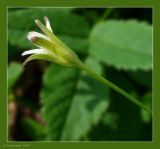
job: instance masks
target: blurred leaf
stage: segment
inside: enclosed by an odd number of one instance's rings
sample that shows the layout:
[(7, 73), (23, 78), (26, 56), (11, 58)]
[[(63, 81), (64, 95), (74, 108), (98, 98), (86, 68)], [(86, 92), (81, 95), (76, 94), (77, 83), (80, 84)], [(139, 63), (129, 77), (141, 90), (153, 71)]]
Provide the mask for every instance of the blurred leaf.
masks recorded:
[(90, 40), (90, 53), (96, 58), (109, 65), (111, 65), (119, 69), (134, 70), (140, 69), (144, 70), (153, 68), (152, 67), (152, 27), (144, 22), (139, 22), (135, 20), (123, 21), (109, 20), (111, 21), (107, 21), (96, 24), (93, 29), (91, 33)]
[(113, 130), (117, 130), (118, 126), (118, 114), (113, 112), (107, 112), (109, 113), (105, 114), (102, 120), (103, 123), (108, 126)]
[(69, 36), (61, 35), (58, 37), (68, 45), (68, 47), (70, 47), (74, 50), (75, 48), (76, 52), (86, 53), (88, 49), (88, 40), (87, 40), (84, 38), (74, 38), (74, 39), (73, 41), (73, 37)]
[[(118, 117), (118, 124), (117, 128), (118, 128), (113, 135), (116, 140), (136, 140), (140, 139), (138, 138), (142, 128), (142, 122), (140, 114), (140, 110), (141, 110), (138, 106), (127, 100), (126, 98), (114, 91), (112, 91), (111, 96), (112, 105), (111, 105), (110, 109), (116, 113), (117, 113)], [(139, 98), (137, 94), (136, 87), (134, 87), (131, 81), (127, 78), (123, 72), (112, 69), (110, 70), (108, 70), (107, 74), (112, 82), (113, 82), (133, 96), (135, 96), (138, 100)]]
[(11, 62), (8, 68), (8, 94), (10, 92), (12, 88), (15, 84), (18, 79), (23, 71), (23, 69), (22, 65), (16, 62), (12, 62), (12, 64)]
[(150, 89), (152, 89), (152, 71), (141, 71), (139, 70), (134, 72), (132, 71), (133, 72), (128, 72), (128, 73), (132, 79), (135, 79), (133, 80), (140, 84)]
[[(46, 121), (46, 126), (48, 134), (49, 140), (78, 140), (84, 137), (92, 127), (93, 125), (97, 124), (101, 117), (101, 116), (105, 111), (108, 106), (109, 102), (108, 92), (105, 86), (95, 80), (91, 79), (87, 75), (83, 73), (81, 74), (77, 84), (77, 73), (75, 70), (67, 68), (63, 68), (56, 66), (49, 67), (44, 76), (43, 87), (41, 92), (41, 96), (43, 107), (42, 111), (44, 118)], [(101, 71), (100, 65), (95, 61), (91, 59), (88, 59), (87, 63), (93, 67), (98, 71)], [(78, 85), (76, 89), (76, 84)]]
[[(34, 9), (29, 9), (19, 10), (12, 12), (9, 13), (8, 18), (8, 39), (10, 44), (15, 45), (21, 48), (31, 48), (31, 44), (29, 42), (27, 38), (27, 35), (29, 31), (37, 30), (38, 29), (35, 24), (33, 20), (38, 19), (42, 20), (44, 16), (48, 16), (50, 20), (54, 33), (59, 37), (63, 39), (65, 43), (69, 45), (74, 50), (81, 52), (86, 52), (87, 44), (87, 39), (89, 31), (89, 27), (88, 25), (83, 18), (69, 11), (65, 11), (64, 12), (65, 8), (56, 9), (52, 8), (32, 8)], [(80, 47), (82, 48), (80, 50), (79, 46)]]
[(45, 134), (44, 127), (36, 121), (30, 118), (24, 118), (22, 121), (22, 126), (24, 130), (28, 137), (34, 141), (40, 141), (45, 140)]
[[(152, 109), (152, 92), (149, 92), (147, 93), (143, 96), (142, 101), (145, 105), (151, 109)], [(146, 123), (150, 122), (152, 117), (152, 115), (144, 110), (142, 108), (141, 112), (142, 120)]]
[[(79, 140), (86, 137), (87, 133), (91, 130), (92, 126), (96, 125), (99, 121), (100, 120), (103, 113), (105, 112), (109, 105), (109, 100), (108, 89), (102, 84), (96, 80), (95, 80), (91, 78), (87, 75), (88, 74), (82, 73), (78, 82), (77, 87), (77, 93), (76, 91), (74, 98), (73, 96), (73, 101), (71, 105), (70, 111), (69, 111), (65, 125), (63, 129), (61, 140), (68, 140), (72, 141), (75, 140)], [(91, 67), (97, 72), (102, 73), (101, 67), (99, 63), (92, 59), (87, 59), (87, 64)]]
[[(27, 38), (27, 33), (28, 35), (29, 30), (22, 29), (18, 29), (18, 26), (17, 29), (12, 29), (10, 26), (8, 29), (8, 40), (9, 44), (10, 44), (17, 47), (18, 49), (15, 50), (19, 50), (23, 50), (23, 48), (32, 48), (35, 46), (31, 45), (31, 44)], [(9, 53), (10, 51), (13, 49), (9, 49)], [(15, 51), (17, 52), (19, 51)]]
[(43, 79), (43, 86), (41, 92), (42, 112), (42, 114), (46, 122), (46, 131), (48, 135), (48, 139), (51, 140), (59, 140), (61, 135), (62, 131), (72, 100), (73, 94), (74, 96), (77, 81), (78, 77), (78, 75), (77, 71), (72, 68), (60, 67), (62, 66), (54, 65), (50, 65), (45, 72)]
[[(90, 135), (92, 141), (93, 140), (99, 140), (120, 141), (134, 141), (139, 140), (139, 135), (142, 129), (143, 124), (141, 118), (140, 111), (141, 109), (137, 106), (131, 102), (129, 101), (123, 96), (113, 90), (111, 90), (110, 95), (110, 105), (109, 109), (106, 114), (102, 117), (102, 121), (94, 128)], [(107, 78), (111, 81), (113, 82), (133, 96), (137, 96), (136, 91), (134, 87), (130, 81), (124, 74), (123, 72), (108, 68), (107, 71)], [(108, 117), (108, 120), (106, 120), (106, 117)]]

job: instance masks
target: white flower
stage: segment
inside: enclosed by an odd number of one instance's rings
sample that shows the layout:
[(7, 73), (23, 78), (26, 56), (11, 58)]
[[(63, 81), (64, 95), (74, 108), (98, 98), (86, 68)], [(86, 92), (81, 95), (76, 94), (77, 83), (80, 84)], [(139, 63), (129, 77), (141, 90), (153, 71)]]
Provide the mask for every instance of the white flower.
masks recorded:
[(38, 47), (39, 48), (29, 50), (22, 53), (22, 56), (27, 55), (32, 55), (25, 60), (23, 64), (25, 65), (28, 62), (32, 60), (39, 59), (41, 59), (53, 62), (67, 66), (76, 66), (79, 59), (77, 55), (59, 39), (57, 38), (53, 32), (49, 21), (47, 17), (44, 17), (45, 22), (46, 26), (42, 24), (39, 20), (35, 20), (35, 22), (40, 29), (45, 33), (43, 34), (36, 32), (33, 31), (28, 33), (28, 36), (27, 36), (31, 43)]

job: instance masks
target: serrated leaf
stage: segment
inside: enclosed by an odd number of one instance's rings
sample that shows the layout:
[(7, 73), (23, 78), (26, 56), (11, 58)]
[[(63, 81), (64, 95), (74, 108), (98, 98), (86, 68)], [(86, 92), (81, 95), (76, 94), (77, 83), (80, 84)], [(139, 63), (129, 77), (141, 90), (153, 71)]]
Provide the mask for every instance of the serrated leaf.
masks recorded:
[(77, 71), (73, 69), (69, 68), (62, 67), (55, 65), (51, 65), (46, 71), (43, 80), (43, 87), (41, 93), (42, 113), (44, 118), (46, 122), (46, 131), (48, 135), (48, 140), (59, 140), (62, 132), (63, 126), (64, 125), (69, 108), (72, 101), (72, 97), (75, 91), (76, 84), (77, 80)]
[[(55, 8), (37, 8), (39, 9), (33, 8), (35, 9), (31, 9), (17, 10), (13, 12), (11, 11), (8, 16), (8, 40), (10, 44), (15, 45), (22, 48), (31, 48), (31, 45), (27, 39), (27, 33), (32, 30), (37, 30), (37, 28), (35, 28), (34, 19), (38, 19), (42, 20), (44, 16), (48, 16), (51, 22), (51, 25), (53, 28), (54, 33), (59, 37), (63, 37), (64, 43), (69, 44), (69, 45), (73, 50), (78, 51), (80, 52), (82, 49), (82, 53), (87, 48), (87, 44), (86, 44), (89, 31), (89, 29), (88, 25), (83, 18), (69, 11), (65, 11), (64, 12), (65, 8), (53, 9)], [(81, 49), (80, 48), (76, 45), (80, 45)], [(17, 20), (19, 20), (18, 24)]]
[[(77, 74), (76, 70), (62, 67), (54, 66), (50, 66), (46, 72), (44, 76), (43, 87), (41, 93), (42, 111), (44, 118), (46, 121), (46, 126), (48, 134), (48, 140), (79, 140), (84, 137), (92, 127), (93, 125), (97, 124), (103, 114), (107, 108), (109, 103), (108, 92), (105, 86), (95, 80), (92, 79), (85, 74), (81, 74), (77, 84)], [(98, 71), (101, 70), (100, 65), (92, 60), (87, 61)], [(76, 84), (78, 85), (76, 89)]]
[[(73, 99), (73, 101), (69, 112), (67, 118), (63, 131), (62, 135), (61, 140), (67, 140), (71, 141), (75, 140), (84, 139), (93, 126), (97, 124), (101, 118), (102, 114), (105, 112), (109, 105), (109, 100), (108, 89), (102, 84), (96, 80), (95, 80), (91, 78), (87, 75), (88, 74), (82, 73), (78, 82), (77, 89), (77, 91)], [(88, 65), (93, 68), (93, 66), (96, 72), (102, 73), (101, 67), (99, 63), (92, 59), (88, 59), (87, 62)]]
[(8, 81), (8, 92), (10, 92), (12, 88), (15, 84), (19, 77), (23, 71), (23, 69), (22, 65), (16, 62), (13, 62), (9, 65), (8, 70), (8, 79), (7, 77)]
[(89, 50), (91, 55), (92, 55), (99, 60), (107, 64), (107, 65), (111, 65), (119, 69), (134, 70), (140, 69), (144, 70), (153, 68), (152, 67), (152, 27), (146, 23), (144, 22), (139, 22), (135, 20), (122, 21), (110, 20), (108, 21), (102, 22), (95, 25), (91, 33), (90, 40), (90, 46)]

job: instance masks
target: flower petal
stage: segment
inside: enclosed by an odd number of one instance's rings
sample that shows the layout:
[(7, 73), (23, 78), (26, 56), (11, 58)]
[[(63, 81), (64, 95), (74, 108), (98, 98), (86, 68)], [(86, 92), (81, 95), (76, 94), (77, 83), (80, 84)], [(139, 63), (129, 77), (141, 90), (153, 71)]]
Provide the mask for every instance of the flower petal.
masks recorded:
[(25, 65), (30, 61), (38, 59), (44, 60), (52, 62), (57, 62), (55, 63), (61, 64), (66, 66), (71, 67), (74, 65), (70, 63), (64, 59), (53, 57), (52, 55), (48, 54), (35, 54), (30, 56), (23, 62), (22, 66), (23, 65), (24, 66)]
[(46, 36), (50, 38), (50, 40), (54, 43), (59, 43), (57, 44), (62, 45), (66, 47), (54, 34), (55, 33), (53, 33), (42, 23), (38, 20), (35, 20), (35, 22), (39, 28), (43, 31)]
[(56, 55), (54, 56), (58, 55), (59, 51), (57, 48), (57, 47), (54, 43), (40, 35), (41, 36), (37, 36), (36, 37), (37, 33), (35, 35), (35, 32), (30, 32), (29, 35), (30, 40), (33, 44), (37, 46), (41, 49), (42, 49), (52, 52), (52, 54)]
[(53, 33), (50, 23), (48, 17), (45, 16), (44, 19), (46, 26), (49, 30)]
[(33, 54), (48, 54), (48, 51), (47, 51), (43, 49), (31, 49), (33, 50), (28, 50), (22, 53), (22, 56)]
[(30, 41), (34, 40), (35, 37), (43, 38), (43, 39), (51, 41), (50, 40), (47, 36), (46, 36), (40, 33), (34, 31), (30, 31), (32, 32), (29, 32), (27, 36)]
[(52, 56), (51, 56), (47, 54), (35, 54), (30, 56), (23, 62), (23, 66), (27, 64), (25, 63), (29, 63), (27, 62), (38, 59), (50, 61), (53, 61), (52, 58), (53, 60)]

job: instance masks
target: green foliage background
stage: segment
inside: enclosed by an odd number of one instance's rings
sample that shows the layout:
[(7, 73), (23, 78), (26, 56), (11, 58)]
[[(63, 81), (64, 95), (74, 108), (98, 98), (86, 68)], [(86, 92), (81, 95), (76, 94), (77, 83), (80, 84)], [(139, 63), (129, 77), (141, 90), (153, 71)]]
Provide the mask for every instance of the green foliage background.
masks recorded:
[(9, 140), (27, 141), (31, 140), (76, 141), (142, 141), (152, 140), (152, 116), (138, 107), (119, 94), (95, 80), (91, 78), (86, 74), (74, 68), (65, 68), (65, 67), (39, 60), (28, 63), (23, 69), (21, 64), (25, 58), (21, 57), (21, 53), (26, 50), (33, 48), (33, 45), (28, 42), (27, 35), (28, 31), (39, 31), (33, 21), (38, 18), (42, 20), (44, 16), (48, 16), (54, 31), (57, 36), (73, 50), (74, 50), (85, 63), (97, 72), (116, 84), (129, 93), (135, 96), (145, 104), (152, 108), (152, 10), (147, 8), (53, 8), (34, 8), (26, 9), (14, 8), (9, 8), (8, 16), (8, 88)]

